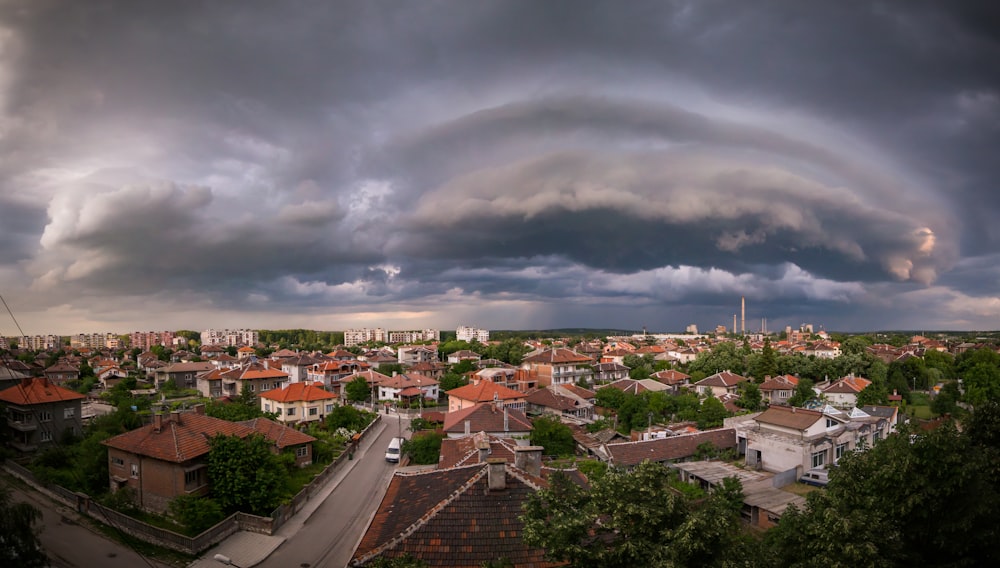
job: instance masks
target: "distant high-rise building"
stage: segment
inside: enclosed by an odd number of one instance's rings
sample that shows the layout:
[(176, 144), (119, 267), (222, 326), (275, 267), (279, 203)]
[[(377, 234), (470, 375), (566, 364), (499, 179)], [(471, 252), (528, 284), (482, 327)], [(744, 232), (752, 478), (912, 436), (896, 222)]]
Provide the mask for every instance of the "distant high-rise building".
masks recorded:
[(425, 341), (440, 341), (440, 331), (433, 329), (423, 329), (425, 330), (391, 331), (388, 332), (388, 343), (409, 343)]
[(481, 343), (485, 343), (489, 341), (490, 332), (486, 329), (482, 329), (466, 326), (459, 326), (456, 331), (456, 339), (460, 341), (466, 341), (468, 342), (477, 341)]
[(60, 345), (60, 337), (53, 335), (33, 335), (35, 336), (9, 337), (3, 339), (3, 348), (9, 347), (12, 343), (16, 343), (19, 349), (38, 351), (43, 350), (57, 349)]
[(698, 328), (696, 324), (691, 324), (686, 327), (685, 332), (691, 334), (698, 334)]
[(362, 328), (360, 329), (349, 329), (344, 331), (344, 345), (350, 347), (371, 341), (380, 342), (386, 342), (387, 338), (386, 331), (382, 328)]
[(259, 334), (257, 330), (243, 329), (230, 330), (226, 329), (219, 330), (213, 329), (209, 329), (201, 332), (201, 341), (202, 345), (243, 346), (256, 346), (259, 341)]
[(175, 336), (174, 332), (170, 331), (164, 331), (160, 332), (152, 331), (137, 331), (129, 333), (130, 345), (133, 348), (138, 348), (146, 352), (154, 346), (158, 345), (166, 347), (173, 347)]

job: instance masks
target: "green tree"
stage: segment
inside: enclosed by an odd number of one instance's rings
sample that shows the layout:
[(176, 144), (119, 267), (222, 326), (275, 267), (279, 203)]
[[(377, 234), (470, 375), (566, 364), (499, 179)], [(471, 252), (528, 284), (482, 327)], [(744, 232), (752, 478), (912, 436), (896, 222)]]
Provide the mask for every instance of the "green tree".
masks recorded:
[(759, 383), (763, 382), (768, 375), (772, 377), (778, 375), (778, 367), (777, 354), (771, 345), (769, 337), (765, 337), (763, 346), (759, 357), (755, 358), (749, 370), (750, 375)]
[(440, 454), (441, 442), (445, 436), (443, 432), (428, 432), (414, 436), (410, 440), (405, 440), (402, 447), (402, 451), (410, 456), (412, 463), (422, 465), (437, 464), (440, 459)]
[[(216, 401), (209, 401), (205, 406), (205, 411), (206, 415), (217, 418), (234, 422), (249, 420), (256, 418), (262, 418), (277, 419), (277, 414), (273, 412), (264, 412), (260, 406), (252, 392), (247, 389), (243, 391), (237, 399), (231, 402), (227, 403)], [(244, 393), (248, 394), (252, 401), (245, 400)]]
[(572, 435), (572, 430), (556, 418), (548, 416), (541, 416), (533, 421), (533, 426), (530, 437), (531, 445), (542, 446), (546, 455), (558, 455), (562, 456), (573, 455), (575, 448), (575, 442)]
[(611, 468), (603, 475), (593, 479), (589, 490), (577, 485), (558, 472), (551, 475), (549, 487), (530, 495), (521, 519), (524, 524), (523, 539), (528, 545), (544, 548), (547, 558), (580, 567), (687, 566), (722, 566), (734, 560), (735, 542), (741, 533), (739, 512), (742, 505), (742, 494), (738, 480), (728, 480), (714, 493), (697, 506), (670, 488), (676, 476), (660, 464), (644, 462), (631, 471)]
[(763, 406), (763, 398), (760, 388), (755, 382), (747, 381), (742, 384), (741, 395), (735, 404), (746, 410), (753, 412), (760, 410)]
[(795, 388), (792, 397), (787, 401), (790, 406), (801, 407), (816, 398), (816, 394), (814, 390), (814, 384), (812, 380), (805, 378), (801, 378)]
[(463, 375), (452, 372), (448, 372), (442, 377), (439, 383), (439, 390), (443, 393), (468, 384), (468, 379)]
[(371, 390), (365, 377), (359, 375), (346, 384), (344, 388), (348, 400), (352, 402), (362, 402), (370, 400), (371, 394)]
[(879, 405), (888, 405), (888, 391), (884, 385), (874, 381), (858, 393), (857, 398), (856, 406)]
[(826, 490), (809, 493), (804, 510), (788, 507), (779, 525), (768, 532), (764, 549), (775, 556), (764, 560), (768, 566), (812, 566), (818, 558), (833, 559), (838, 566), (859, 565), (885, 567), (913, 565), (930, 566), (979, 566), (1000, 565), (1000, 553), (994, 543), (1000, 524), (996, 511), (1000, 503), (1000, 409), (994, 402), (977, 409), (961, 432), (949, 421), (929, 433), (904, 428), (899, 435), (891, 436), (866, 451), (848, 453), (830, 472), (830, 482)]
[(288, 473), (280, 458), (271, 452), (271, 444), (263, 435), (254, 434), (245, 438), (217, 435), (210, 440), (210, 450), (208, 456), (208, 474), (212, 484), (212, 496), (226, 512), (242, 511), (258, 515), (267, 515), (284, 499), (284, 489)]
[(374, 420), (375, 415), (370, 412), (360, 410), (350, 405), (337, 405), (327, 416), (325, 420), (327, 428), (332, 431), (342, 427), (353, 432), (361, 432)]
[(737, 346), (732, 342), (726, 341), (717, 344), (710, 351), (699, 353), (695, 360), (689, 363), (688, 374), (701, 373), (705, 376), (709, 376), (718, 372), (729, 370), (735, 374), (744, 374), (744, 355), (737, 350)]
[(476, 365), (474, 361), (469, 359), (465, 359), (451, 366), (450, 372), (455, 374), (462, 375), (469, 372), (477, 370)]
[(729, 416), (729, 412), (720, 400), (711, 395), (703, 400), (699, 409), (697, 418), (698, 428), (702, 430), (722, 426), (725, 418)]
[(0, 485), (0, 565), (24, 567), (29, 568), (49, 566), (49, 561), (43, 549), (38, 536), (39, 529), (36, 525), (43, 519), (40, 511), (29, 503), (14, 502), (8, 487)]
[(948, 381), (934, 398), (931, 402), (930, 409), (938, 415), (953, 414), (958, 410), (957, 402), (960, 397), (959, 389), (956, 381)]
[(974, 406), (981, 405), (988, 401), (1000, 401), (1000, 368), (993, 364), (986, 362), (981, 362), (976, 364), (962, 373), (962, 378), (965, 391), (965, 400)]

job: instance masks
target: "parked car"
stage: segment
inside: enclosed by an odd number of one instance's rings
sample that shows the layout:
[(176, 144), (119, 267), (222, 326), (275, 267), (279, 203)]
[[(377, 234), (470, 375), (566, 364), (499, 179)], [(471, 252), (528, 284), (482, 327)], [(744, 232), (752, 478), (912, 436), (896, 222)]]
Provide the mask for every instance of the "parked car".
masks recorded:
[(799, 480), (802, 484), (803, 483), (819, 487), (825, 487), (828, 483), (828, 470), (823, 468), (816, 468), (808, 470)]
[(398, 463), (401, 455), (401, 449), (403, 438), (395, 437), (390, 442), (385, 454), (385, 459), (387, 462)]

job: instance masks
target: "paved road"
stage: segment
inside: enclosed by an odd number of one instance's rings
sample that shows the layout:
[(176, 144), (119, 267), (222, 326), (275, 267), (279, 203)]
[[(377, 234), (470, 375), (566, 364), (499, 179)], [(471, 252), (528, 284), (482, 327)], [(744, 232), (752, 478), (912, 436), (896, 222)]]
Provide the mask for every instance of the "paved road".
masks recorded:
[(122, 545), (94, 532), (77, 522), (87, 522), (69, 508), (55, 503), (45, 496), (31, 490), (23, 490), (18, 487), (11, 487), (13, 500), (20, 502), (29, 502), (43, 513), (43, 527), (40, 538), (53, 568), (139, 568), (152, 566), (158, 568), (169, 566), (168, 565), (144, 558), (132, 550)]
[(384, 427), (378, 435), (362, 444), (361, 451), (356, 453), (350, 470), (325, 501), (301, 527), (293, 524), (278, 531), (282, 535), (285, 529), (293, 530), (282, 545), (258, 566), (265, 568), (344, 568), (350, 560), (354, 550), (384, 494), (396, 466), (385, 461), (384, 454), (390, 440), (401, 432), (404, 437), (409, 437), (409, 421), (391, 414), (382, 416)]

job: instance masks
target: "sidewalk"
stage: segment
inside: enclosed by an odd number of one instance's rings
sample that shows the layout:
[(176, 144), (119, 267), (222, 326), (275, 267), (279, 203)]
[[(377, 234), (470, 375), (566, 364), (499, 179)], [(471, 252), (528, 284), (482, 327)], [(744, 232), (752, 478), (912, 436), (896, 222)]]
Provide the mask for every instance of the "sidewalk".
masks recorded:
[(241, 568), (250, 568), (262, 562), (280, 546), (288, 538), (296, 533), (301, 528), (367, 452), (386, 426), (386, 421), (382, 420), (362, 441), (353, 459), (346, 462), (344, 466), (334, 473), (324, 488), (305, 504), (292, 518), (288, 520), (271, 536), (245, 531), (239, 531), (207, 551), (197, 560), (190, 564), (188, 568), (220, 568), (226, 564), (214, 559), (215, 555), (220, 554), (230, 559), (232, 565)]

